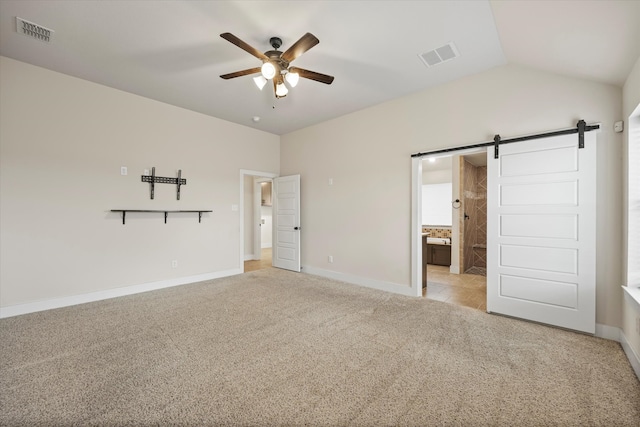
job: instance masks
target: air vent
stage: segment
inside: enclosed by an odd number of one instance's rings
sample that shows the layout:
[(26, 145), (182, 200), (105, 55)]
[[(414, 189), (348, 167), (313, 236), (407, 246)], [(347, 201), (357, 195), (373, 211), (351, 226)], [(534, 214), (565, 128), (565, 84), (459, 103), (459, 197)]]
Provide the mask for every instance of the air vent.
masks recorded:
[(459, 56), (457, 49), (454, 43), (450, 41), (450, 43), (435, 49), (419, 55), (420, 59), (424, 62), (427, 67), (431, 67), (438, 64), (448, 61), (455, 58)]
[(16, 28), (18, 33), (34, 38), (41, 41), (49, 43), (53, 35), (54, 31), (45, 27), (23, 19), (16, 16)]

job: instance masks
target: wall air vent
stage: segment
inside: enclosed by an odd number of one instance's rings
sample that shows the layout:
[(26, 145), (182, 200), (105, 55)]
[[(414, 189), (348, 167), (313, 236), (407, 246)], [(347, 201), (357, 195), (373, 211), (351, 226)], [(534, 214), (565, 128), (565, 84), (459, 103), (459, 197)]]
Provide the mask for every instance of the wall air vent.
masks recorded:
[(41, 41), (49, 43), (53, 37), (54, 31), (45, 27), (23, 19), (19, 17), (16, 17), (16, 29), (18, 33), (34, 38)]
[(427, 67), (431, 67), (438, 64), (448, 61), (455, 58), (459, 56), (457, 49), (454, 43), (450, 41), (450, 43), (422, 54), (418, 55)]

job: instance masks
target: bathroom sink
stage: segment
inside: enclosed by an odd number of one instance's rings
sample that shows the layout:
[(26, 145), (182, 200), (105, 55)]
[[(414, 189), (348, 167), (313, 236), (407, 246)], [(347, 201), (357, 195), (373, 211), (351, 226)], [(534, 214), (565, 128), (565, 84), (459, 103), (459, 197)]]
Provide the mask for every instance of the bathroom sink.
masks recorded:
[(451, 243), (449, 238), (443, 238), (427, 237), (427, 244), (447, 245), (450, 245)]

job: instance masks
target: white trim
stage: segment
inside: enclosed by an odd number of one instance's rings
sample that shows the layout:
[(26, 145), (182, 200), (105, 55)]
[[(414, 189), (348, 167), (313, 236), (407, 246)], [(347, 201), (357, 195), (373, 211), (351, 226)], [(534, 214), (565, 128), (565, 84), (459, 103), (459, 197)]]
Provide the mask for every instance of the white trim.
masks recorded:
[(621, 330), (620, 337), (620, 343), (634, 371), (640, 381), (640, 356), (637, 354), (629, 343), (626, 337)]
[(622, 334), (622, 332), (620, 328), (610, 326), (602, 324), (596, 324), (595, 331), (595, 335), (596, 337), (610, 340), (620, 342), (620, 338)]
[(625, 292), (625, 298), (635, 303), (636, 304), (638, 309), (640, 309), (640, 287), (626, 286), (622, 286), (622, 287)]
[(341, 281), (347, 283), (398, 294), (409, 296), (416, 296), (413, 288), (406, 285), (397, 284), (389, 282), (385, 282), (373, 279), (366, 278), (337, 272), (313, 267), (304, 265), (301, 269), (303, 273), (315, 275)]
[(241, 274), (240, 269), (227, 270), (177, 278), (122, 287), (89, 293), (51, 299), (47, 300), (4, 307), (0, 307), (0, 318), (3, 318), (64, 307), (109, 299), (172, 287)]
[(410, 296), (422, 296), (422, 236), (422, 175), (422, 158), (418, 157), (412, 157), (412, 188), (411, 211), (411, 286)]

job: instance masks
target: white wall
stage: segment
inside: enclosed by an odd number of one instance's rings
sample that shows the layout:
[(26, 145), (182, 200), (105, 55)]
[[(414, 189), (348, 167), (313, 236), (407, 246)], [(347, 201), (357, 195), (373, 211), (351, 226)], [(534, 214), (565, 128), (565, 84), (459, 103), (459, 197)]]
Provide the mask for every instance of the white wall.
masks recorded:
[(452, 183), (452, 169), (440, 170), (432, 171), (426, 170), (423, 165), (423, 184), (429, 184)]
[(261, 227), (261, 248), (272, 248), (272, 229), (273, 225), (272, 216), (272, 206), (261, 206), (261, 218), (264, 222)]
[[(627, 79), (623, 89), (623, 115), (622, 117), (625, 121), (624, 143), (625, 147), (623, 164), (626, 166), (622, 168), (625, 179), (624, 194), (627, 195), (628, 183), (626, 182), (628, 158), (628, 119), (635, 109), (640, 103), (640, 58), (638, 58), (632, 71)], [(623, 318), (622, 329), (624, 337), (635, 353), (636, 360), (640, 362), (640, 334), (636, 328), (636, 323), (640, 317), (640, 308), (636, 302), (627, 297), (623, 301)], [(628, 236), (627, 227), (627, 217), (628, 201), (625, 196), (624, 211), (624, 235)], [(625, 246), (623, 253), (623, 258), (625, 261), (623, 268), (624, 274), (623, 284), (627, 284), (627, 270), (626, 265), (627, 251)], [(637, 361), (636, 363), (636, 369), (638, 369)]]
[[(240, 228), (243, 222), (231, 207), (240, 203), (240, 169), (279, 172), (279, 137), (224, 121), (2, 57), (0, 61), (0, 195), (0, 305), (4, 307), (152, 282), (171, 280), (199, 275), (229, 274), (240, 270)], [(175, 186), (157, 183), (155, 200), (149, 199), (149, 185), (140, 181), (143, 170), (153, 166), (158, 176), (174, 177), (178, 168), (187, 180), (179, 202), (175, 196)], [(128, 214), (126, 225), (122, 225), (121, 216), (108, 210), (123, 209), (206, 209), (214, 212), (204, 215), (199, 225), (197, 214), (170, 215), (166, 225), (161, 214)], [(128, 166), (129, 175), (120, 176), (120, 166)], [(179, 260), (178, 268), (172, 268), (171, 260)]]
[[(614, 86), (565, 77), (514, 65), (507, 65), (370, 108), (282, 136), (281, 141), (281, 174), (301, 173), (302, 187), (302, 264), (312, 271), (324, 270), (362, 281), (377, 281), (399, 289), (405, 289), (411, 283), (410, 252), (411, 153), (419, 152), (492, 140), (495, 133), (508, 137), (571, 127), (580, 119), (602, 123), (602, 130), (598, 135), (597, 193), (598, 197), (597, 224), (597, 323), (619, 327), (621, 322), (621, 225), (621, 136), (612, 132), (613, 122), (621, 119), (621, 89)], [(327, 254), (334, 255), (334, 264), (327, 264)], [(334, 186), (326, 184), (333, 177)]]

